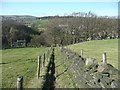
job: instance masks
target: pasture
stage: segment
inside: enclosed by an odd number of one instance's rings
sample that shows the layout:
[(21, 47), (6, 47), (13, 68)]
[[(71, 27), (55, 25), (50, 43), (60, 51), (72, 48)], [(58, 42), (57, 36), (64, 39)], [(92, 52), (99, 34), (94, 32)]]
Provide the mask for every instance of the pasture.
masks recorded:
[(15, 49), (7, 49), (2, 51), (2, 87), (5, 88), (15, 88), (16, 86), (17, 78), (20, 76), (24, 76), (24, 87), (26, 87), (28, 82), (34, 77), (35, 77), (36, 73), (37, 65), (37, 59), (38, 55), (42, 55), (48, 48), (17, 48)]
[(97, 59), (97, 60), (100, 64), (102, 61), (102, 55), (105, 51), (107, 55), (107, 62), (111, 64), (116, 68), (118, 69), (118, 39), (110, 39), (108, 40), (99, 40), (89, 41), (85, 42), (72, 45), (67, 46), (67, 47), (76, 52), (80, 54), (81, 54), (81, 50), (83, 50), (83, 57), (88, 58), (93, 58)]
[[(41, 75), (41, 79), (40, 80), (36, 80), (37, 64), (37, 59), (38, 55), (42, 55), (49, 49), (46, 47), (43, 47), (39, 48), (20, 48), (10, 49), (6, 49), (2, 51), (2, 82), (3, 88), (16, 88), (16, 86), (17, 78), (20, 76), (24, 76), (24, 84), (23, 82), (24, 88), (30, 87), (33, 88), (37, 87), (41, 88), (45, 86), (49, 82), (46, 82), (46, 69), (44, 69), (44, 74), (42, 71)], [(69, 48), (80, 55), (81, 49), (83, 50), (83, 56), (81, 57), (90, 58), (95, 58), (100, 64), (102, 61), (102, 55), (105, 51), (107, 54), (107, 62), (111, 64), (116, 68), (118, 69), (118, 39), (113, 39), (109, 40), (99, 40), (89, 41), (81, 43), (70, 45), (65, 47)], [(72, 67), (75, 66), (73, 62), (73, 64), (67, 60), (65, 55), (66, 54), (62, 53), (56, 46), (54, 54), (55, 55), (54, 60), (55, 58), (55, 78), (56, 78), (53, 84), (56, 88), (73, 88), (78, 87), (76, 81), (73, 76), (77, 77), (76, 76), (72, 74), (73, 70), (72, 71), (69, 67), (72, 65), (74, 65), (70, 68), (74, 68)], [(79, 85), (78, 83), (79, 87), (82, 87)], [(47, 68), (48, 66), (44, 67)], [(39, 82), (39, 83), (36, 82), (40, 81)]]

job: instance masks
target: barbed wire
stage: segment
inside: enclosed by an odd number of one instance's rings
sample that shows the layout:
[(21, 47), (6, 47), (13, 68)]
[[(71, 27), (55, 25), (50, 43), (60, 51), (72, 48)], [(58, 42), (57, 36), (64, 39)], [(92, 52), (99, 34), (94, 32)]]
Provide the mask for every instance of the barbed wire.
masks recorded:
[(27, 70), (24, 74), (21, 75), (24, 76), (24, 80), (25, 79), (28, 73), (32, 72), (37, 64), (37, 60), (34, 60), (34, 63), (31, 68)]
[(19, 62), (32, 61), (32, 59), (23, 60), (19, 60), (18, 58), (18, 60), (10, 62), (4, 62), (0, 63), (1, 64), (11, 64)]

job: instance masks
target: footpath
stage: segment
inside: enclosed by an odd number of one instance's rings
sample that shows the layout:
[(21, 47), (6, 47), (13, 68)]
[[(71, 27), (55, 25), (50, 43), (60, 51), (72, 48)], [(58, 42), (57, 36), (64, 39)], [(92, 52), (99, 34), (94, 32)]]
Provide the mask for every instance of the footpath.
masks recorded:
[(40, 75), (39, 79), (37, 78), (32, 79), (28, 85), (28, 88), (39, 88), (46, 89), (53, 88), (51, 89), (58, 88), (118, 88), (120, 84), (119, 74), (119, 70), (118, 70), (115, 68), (110, 64), (109, 64), (105, 61), (103, 61), (103, 63), (99, 65), (96, 59), (90, 58), (84, 58), (82, 57), (78, 54), (74, 52), (69, 49), (62, 47), (58, 47), (54, 48), (52, 47), (45, 56), (48, 58), (43, 57), (44, 60), (40, 60), (43, 61), (45, 61), (41, 63), (42, 68), (40, 70)]

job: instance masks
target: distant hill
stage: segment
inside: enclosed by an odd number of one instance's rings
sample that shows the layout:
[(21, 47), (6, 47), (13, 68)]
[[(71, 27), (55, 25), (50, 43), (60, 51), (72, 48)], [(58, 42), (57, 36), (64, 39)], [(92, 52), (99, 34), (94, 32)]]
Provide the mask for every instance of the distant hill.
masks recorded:
[[(11, 35), (9, 34), (12, 27), (14, 26), (14, 29), (16, 29), (18, 30), (16, 31), (20, 31), (20, 34), (15, 36), (19, 36), (21, 34), (21, 31), (29, 36), (29, 38), (28, 42), (31, 43), (31, 42), (34, 43), (34, 46), (38, 45), (39, 46), (43, 45), (44, 46), (51, 46), (53, 43), (56, 47), (57, 44), (66, 45), (73, 44), (85, 41), (91, 40), (95, 40), (112, 39), (119, 38), (118, 32), (119, 34), (118, 27), (118, 19), (113, 17), (108, 17), (104, 16), (104, 17), (97, 16), (92, 13), (86, 13), (84, 14), (80, 12), (78, 13), (74, 13), (68, 16), (50, 16), (38, 17), (26, 15), (8, 15), (2, 16), (2, 19), (4, 39), (10, 39), (11, 37)], [(6, 40), (7, 44), (10, 46), (11, 41), (10, 40)], [(21, 39), (21, 37), (19, 38), (18, 37), (14, 40), (18, 39)], [(14, 30), (14, 34), (16, 33), (15, 30)], [(33, 36), (36, 35), (38, 36)]]

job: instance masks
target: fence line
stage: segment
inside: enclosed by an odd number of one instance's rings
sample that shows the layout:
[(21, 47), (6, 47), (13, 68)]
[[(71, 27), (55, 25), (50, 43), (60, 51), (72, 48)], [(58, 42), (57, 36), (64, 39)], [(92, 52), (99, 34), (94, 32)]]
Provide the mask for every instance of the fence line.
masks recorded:
[[(33, 70), (36, 65), (36, 64), (39, 64), (37, 65), (37, 79), (39, 79), (41, 74), (40, 74), (40, 70), (41, 68), (40, 68), (40, 64), (42, 64), (43, 69), (45, 65), (45, 62), (47, 62), (50, 55), (52, 54), (52, 47), (47, 51), (47, 53), (43, 53), (43, 55), (42, 56), (38, 56), (38, 61), (37, 62), (35, 61), (35, 63), (33, 64), (33, 66), (29, 69), (22, 75), (20, 77), (17, 78), (17, 88), (18, 90), (22, 90), (24, 87), (23, 87), (23, 83), (25, 83), (23, 82), (23, 77), (25, 82), (25, 78), (28, 73), (34, 70)], [(43, 57), (43, 58), (42, 58)], [(41, 61), (42, 61), (42, 62)], [(41, 63), (40, 62), (41, 62)]]
[[(86, 61), (88, 60), (88, 64), (93, 63), (94, 63), (95, 59), (91, 59), (83, 58), (83, 50), (81, 50), (81, 55), (77, 54), (77, 53), (72, 51), (69, 49), (61, 47), (58, 47), (60, 51), (60, 55), (63, 55), (64, 57), (64, 59), (62, 59), (69, 68), (68, 69), (71, 74), (72, 72), (73, 77), (72, 77), (75, 81), (77, 87), (79, 87), (79, 85), (82, 85), (84, 87), (89, 88), (93, 87), (92, 88), (111, 87), (109, 83), (112, 83), (108, 81), (110, 81), (110, 78), (106, 77), (102, 74), (99, 73), (97, 69), (99, 65), (98, 64), (94, 64), (96, 65), (91, 67), (90, 66), (86, 66)], [(51, 72), (54, 74), (55, 72), (55, 64), (54, 62), (53, 64), (51, 60), (53, 56), (52, 57), (53, 53), (53, 49), (54, 50), (52, 46), (48, 51), (42, 54), (42, 56), (38, 56), (37, 67), (37, 79), (39, 79), (41, 74), (40, 73), (40, 69), (41, 69), (40, 65), (42, 65), (42, 68), (44, 68), (46, 63), (48, 62), (48, 57), (50, 60), (50, 61), (52, 64), (52, 67), (50, 68), (53, 68)], [(22, 90), (23, 86), (23, 79), (25, 75), (29, 72), (31, 72), (29, 71), (35, 67), (33, 67), (23, 75), (24, 76), (18, 77), (17, 82), (17, 88), (18, 90)], [(103, 59), (103, 63), (101, 64), (107, 65), (107, 57), (106, 53), (103, 53), (102, 56)], [(104, 70), (104, 67), (100, 68), (100, 70)], [(36, 65), (36, 60), (35, 63), (34, 62), (33, 66)], [(99, 74), (96, 74), (97, 73)], [(105, 78), (102, 78), (103, 77)]]

